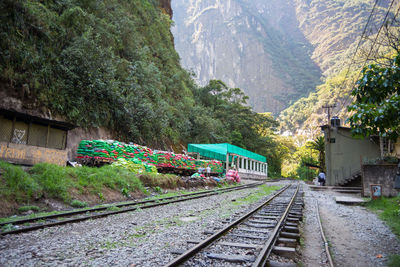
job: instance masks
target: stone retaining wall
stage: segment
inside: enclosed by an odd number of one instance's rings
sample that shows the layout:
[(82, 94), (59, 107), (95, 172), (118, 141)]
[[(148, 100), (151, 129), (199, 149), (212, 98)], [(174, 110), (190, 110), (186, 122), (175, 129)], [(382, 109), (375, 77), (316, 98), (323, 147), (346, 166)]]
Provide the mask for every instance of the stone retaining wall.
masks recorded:
[(371, 197), (371, 193), (370, 184), (378, 184), (382, 185), (382, 196), (389, 197), (389, 196), (393, 197), (398, 195), (400, 193), (400, 189), (394, 189), (394, 186), (397, 169), (397, 165), (386, 165), (383, 164), (379, 165), (362, 165), (362, 174), (363, 196), (367, 197)]

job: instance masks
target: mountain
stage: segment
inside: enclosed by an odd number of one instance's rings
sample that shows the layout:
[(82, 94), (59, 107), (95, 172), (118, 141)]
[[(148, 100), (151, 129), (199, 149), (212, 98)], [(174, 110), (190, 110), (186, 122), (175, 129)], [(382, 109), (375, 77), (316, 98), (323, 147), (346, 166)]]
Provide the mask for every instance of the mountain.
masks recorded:
[[(179, 56), (174, 47), (173, 36), (170, 30), (172, 24), (170, 0), (136, 0), (122, 1), (118, 0), (52, 1), (4, 0), (0, 3), (0, 124), (6, 109), (45, 118), (68, 122), (78, 128), (68, 132), (69, 149), (77, 148), (78, 140), (104, 138), (147, 145), (157, 149), (181, 151), (187, 143), (230, 143), (269, 157), (269, 172), (279, 174), (281, 156), (272, 148), (279, 147), (273, 136), (278, 123), (268, 114), (257, 114), (244, 104), (247, 97), (237, 88), (229, 88), (224, 82), (215, 80), (202, 87), (196, 85), (190, 74), (180, 65)], [(0, 126), (0, 140), (7, 140), (11, 138), (2, 133)], [(23, 121), (30, 124), (30, 116), (25, 116)]]
[[(323, 106), (334, 106), (330, 111), (332, 116), (339, 116), (343, 125), (348, 117), (347, 107), (353, 100), (351, 92), (356, 83), (363, 65), (367, 63), (366, 58), (370, 52), (368, 59), (372, 61), (382, 55), (386, 57), (392, 53), (391, 48), (386, 45), (388, 41), (386, 32), (390, 29), (392, 36), (399, 36), (398, 25), (392, 28), (391, 23), (387, 23), (388, 27), (383, 28), (376, 43), (373, 43), (379, 28), (383, 23), (390, 4), (390, 0), (379, 1), (374, 10), (367, 26), (367, 21), (373, 8), (374, 1), (365, 0), (353, 1), (334, 1), (300, 1), (297, 10), (300, 28), (307, 38), (315, 48), (312, 58), (321, 68), (325, 77), (323, 83), (319, 85), (306, 97), (300, 99), (280, 114), (281, 131), (297, 135), (302, 135), (308, 138), (314, 138), (320, 134), (320, 126), (328, 123), (326, 110)], [(388, 14), (387, 21), (391, 22), (396, 8), (395, 4)], [(363, 32), (363, 39), (360, 41)]]
[[(350, 50), (355, 48), (357, 39), (360, 36), (374, 2), (373, 0), (359, 0), (355, 1), (337, 0), (228, 0), (224, 1), (216, 0), (173, 0), (172, 4), (175, 26), (172, 31), (174, 35), (175, 47), (180, 55), (183, 66), (193, 72), (198, 83), (203, 85), (210, 79), (222, 79), (232, 87), (240, 87), (249, 97), (249, 103), (256, 112), (270, 111), (276, 115), (299, 99), (314, 91), (326, 76), (336, 72), (342, 68)], [(387, 7), (389, 1), (385, 0), (379, 4), (378, 8)], [(377, 21), (382, 18), (383, 11), (372, 20)]]

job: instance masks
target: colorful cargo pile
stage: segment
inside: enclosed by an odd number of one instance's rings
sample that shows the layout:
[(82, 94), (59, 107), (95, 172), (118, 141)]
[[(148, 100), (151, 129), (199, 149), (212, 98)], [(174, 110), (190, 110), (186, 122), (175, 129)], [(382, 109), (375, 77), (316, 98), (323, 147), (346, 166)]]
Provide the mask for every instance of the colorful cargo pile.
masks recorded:
[[(126, 161), (117, 161), (120, 166), (129, 165), (131, 169), (137, 172), (145, 170), (148, 172), (153, 172), (156, 168), (153, 166), (163, 168), (187, 169), (196, 171), (200, 168), (207, 168), (209, 165), (212, 173), (223, 173), (223, 165), (220, 161), (210, 160), (197, 160), (191, 157), (181, 154), (176, 154), (172, 152), (160, 151), (154, 152), (149, 148), (135, 144), (127, 144), (112, 140), (95, 140), (91, 141), (87, 140), (82, 140), (78, 146), (77, 155), (77, 160), (93, 159), (105, 162), (113, 162), (123, 158)], [(150, 168), (145, 166), (152, 166), (155, 168)], [(143, 168), (139, 166), (143, 164)], [(127, 161), (132, 163), (124, 162)]]
[(86, 140), (82, 140), (78, 146), (77, 155), (77, 159), (92, 158), (99, 160), (112, 161), (119, 159), (117, 158), (132, 159), (138, 159), (143, 162), (146, 162), (152, 164), (157, 164), (157, 156), (154, 155), (152, 150), (146, 147), (135, 144), (127, 144), (121, 143), (117, 141), (111, 140), (103, 141), (105, 140), (96, 140), (90, 141)]
[(196, 160), (191, 157), (181, 154), (176, 154), (172, 152), (161, 151), (157, 151), (156, 154), (158, 158), (158, 162), (156, 165), (159, 167), (169, 167), (173, 168), (192, 169), (196, 169), (195, 161)]

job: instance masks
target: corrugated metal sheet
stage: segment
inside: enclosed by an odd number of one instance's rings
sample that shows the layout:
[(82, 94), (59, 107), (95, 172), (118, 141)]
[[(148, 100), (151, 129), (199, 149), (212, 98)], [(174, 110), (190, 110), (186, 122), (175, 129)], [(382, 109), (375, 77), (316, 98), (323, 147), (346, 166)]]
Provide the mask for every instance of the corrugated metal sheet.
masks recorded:
[(195, 152), (200, 153), (201, 156), (222, 161), (226, 161), (226, 157), (227, 153), (231, 154), (235, 154), (255, 160), (262, 162), (267, 162), (267, 158), (263, 156), (237, 146), (226, 143), (222, 143), (220, 144), (188, 144), (188, 152)]

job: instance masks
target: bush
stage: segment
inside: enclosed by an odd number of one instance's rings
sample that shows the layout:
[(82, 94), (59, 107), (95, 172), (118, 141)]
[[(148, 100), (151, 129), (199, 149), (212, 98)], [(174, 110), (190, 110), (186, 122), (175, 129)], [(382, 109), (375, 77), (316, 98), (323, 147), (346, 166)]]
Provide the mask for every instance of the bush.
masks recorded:
[(394, 255), (390, 255), (389, 257), (388, 266), (391, 267), (396, 267), (400, 266), (400, 255), (398, 254)]
[(72, 200), (70, 204), (72, 207), (79, 208), (83, 208), (88, 206), (88, 203), (87, 203), (83, 201), (76, 200)]
[(1, 174), (0, 179), (1, 183), (0, 188), (0, 197), (4, 197), (8, 199), (13, 198), (18, 202), (25, 202), (30, 200), (33, 196), (37, 197), (41, 195), (41, 186), (20, 167), (0, 160), (0, 164)]
[(26, 212), (31, 210), (31, 211), (35, 212), (39, 212), (40, 210), (41, 209), (37, 206), (22, 206), (18, 208), (18, 211), (21, 212)]

